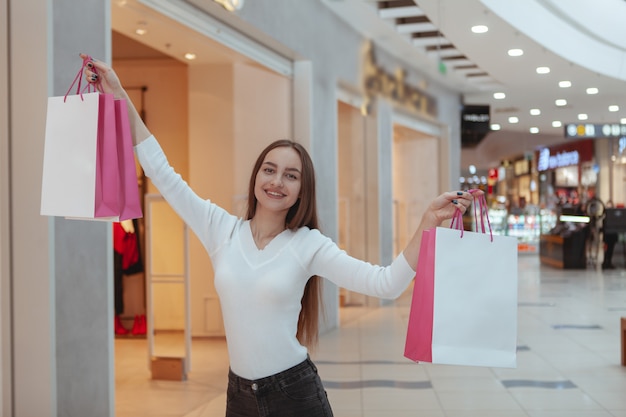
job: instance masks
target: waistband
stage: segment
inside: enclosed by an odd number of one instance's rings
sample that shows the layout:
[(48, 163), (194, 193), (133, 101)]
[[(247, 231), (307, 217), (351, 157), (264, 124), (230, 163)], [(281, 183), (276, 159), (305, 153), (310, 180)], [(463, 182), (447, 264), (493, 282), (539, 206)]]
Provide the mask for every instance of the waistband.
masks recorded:
[(317, 373), (317, 368), (308, 355), (307, 358), (302, 362), (284, 371), (262, 378), (254, 380), (250, 380), (236, 375), (229, 367), (229, 384), (241, 390), (250, 390), (255, 392), (266, 389), (272, 389), (281, 385), (287, 385), (298, 380), (303, 376), (312, 373)]

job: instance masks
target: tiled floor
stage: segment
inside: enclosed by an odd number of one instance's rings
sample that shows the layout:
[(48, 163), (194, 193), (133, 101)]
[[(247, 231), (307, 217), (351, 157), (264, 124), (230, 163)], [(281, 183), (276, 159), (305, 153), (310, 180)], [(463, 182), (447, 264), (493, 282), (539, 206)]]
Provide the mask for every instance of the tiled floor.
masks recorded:
[[(318, 367), (337, 417), (626, 417), (626, 368), (620, 365), (620, 317), (626, 317), (626, 271), (622, 262), (613, 270), (561, 270), (540, 265), (538, 255), (523, 255), (519, 257), (518, 364), (517, 369), (467, 367), (410, 363), (403, 356), (410, 290), (392, 305), (373, 309), (344, 308), (341, 328), (321, 336), (318, 350), (310, 354)], [(215, 417), (224, 415), (227, 357), (224, 340), (201, 340), (193, 342), (193, 368), (186, 382), (153, 381), (149, 378), (146, 340), (116, 340), (116, 417)]]

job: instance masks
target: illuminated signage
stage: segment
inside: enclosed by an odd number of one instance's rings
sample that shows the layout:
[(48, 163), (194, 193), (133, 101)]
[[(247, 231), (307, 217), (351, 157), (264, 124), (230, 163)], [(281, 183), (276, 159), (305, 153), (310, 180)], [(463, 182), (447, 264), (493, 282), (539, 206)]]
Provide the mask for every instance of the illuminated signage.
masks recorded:
[(565, 138), (606, 138), (626, 136), (626, 124), (612, 123), (613, 124), (606, 123), (608, 124), (565, 124)]
[(578, 165), (580, 159), (578, 151), (561, 152), (554, 155), (551, 155), (550, 149), (544, 147), (539, 153), (537, 165), (537, 170), (541, 172), (542, 171), (574, 165)]

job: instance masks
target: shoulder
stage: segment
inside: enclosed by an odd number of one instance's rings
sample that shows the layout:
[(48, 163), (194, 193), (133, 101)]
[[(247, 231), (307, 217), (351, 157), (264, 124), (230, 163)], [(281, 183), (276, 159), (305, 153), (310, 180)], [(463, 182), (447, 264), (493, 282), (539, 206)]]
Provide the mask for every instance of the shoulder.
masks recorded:
[(311, 229), (307, 227), (302, 227), (293, 231), (292, 247), (296, 250), (298, 254), (304, 257), (310, 256), (324, 249), (332, 248), (336, 248), (337, 246), (332, 239), (325, 235), (318, 229)]

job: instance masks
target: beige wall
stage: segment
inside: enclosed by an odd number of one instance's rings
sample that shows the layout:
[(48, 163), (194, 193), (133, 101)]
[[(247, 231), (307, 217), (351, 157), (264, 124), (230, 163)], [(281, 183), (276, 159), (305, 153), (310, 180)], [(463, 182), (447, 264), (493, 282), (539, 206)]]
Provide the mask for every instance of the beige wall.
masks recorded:
[[(9, 218), (9, 148), (8, 144), (9, 132), (9, 115), (8, 76), (9, 68), (7, 60), (2, 60), (0, 66), (0, 376), (0, 415), (10, 415), (11, 401), (11, 378), (10, 363), (11, 359), (10, 332), (10, 270), (9, 265), (10, 257)], [(4, 28), (8, 27), (7, 0), (0, 0), (0, 27)], [(4, 57), (8, 56), (8, 31), (4, 30), (0, 32), (0, 56)]]
[[(291, 80), (256, 65), (240, 64), (219, 64), (190, 67), (189, 108), (190, 142), (189, 149), (191, 186), (200, 195), (211, 200), (236, 215), (243, 216), (245, 212), (248, 184), (252, 167), (260, 151), (274, 139), (291, 138)], [(213, 272), (208, 255), (198, 240), (194, 237), (190, 241), (192, 330), (193, 336), (222, 336), (224, 332), (220, 308), (213, 282)]]
[(393, 185), (394, 207), (394, 247), (396, 255), (405, 248), (418, 226), (420, 218), (426, 210), (428, 203), (440, 193), (439, 186), (440, 181), (439, 176), (440, 168), (438, 164), (439, 158), (439, 138), (432, 137), (403, 126), (396, 125), (394, 129), (393, 156)]

